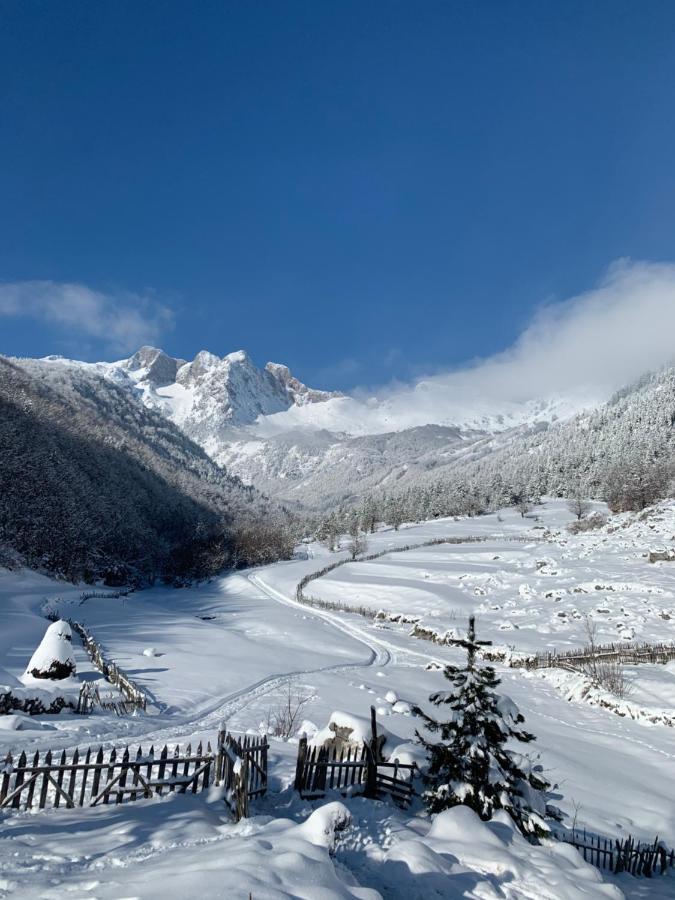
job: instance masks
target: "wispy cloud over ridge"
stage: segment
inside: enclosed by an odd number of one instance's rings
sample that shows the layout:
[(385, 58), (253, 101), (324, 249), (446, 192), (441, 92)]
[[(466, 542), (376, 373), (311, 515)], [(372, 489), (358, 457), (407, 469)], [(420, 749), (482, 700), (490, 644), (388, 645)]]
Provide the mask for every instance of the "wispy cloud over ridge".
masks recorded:
[(395, 388), (388, 399), (403, 398), (423, 386), (425, 391), (439, 391), (439, 398), (457, 393), (465, 397), (495, 398), (518, 402), (532, 398), (585, 389), (594, 389), (604, 393), (635, 380), (643, 374), (675, 361), (675, 264), (619, 260), (611, 265), (596, 287), (570, 299), (540, 307), (527, 327), (511, 347), (502, 352), (446, 373), (423, 378), (411, 388)]
[(0, 283), (0, 317), (20, 317), (29, 318), (67, 332), (100, 341), (103, 347), (112, 352), (121, 353), (131, 352), (143, 344), (158, 342), (173, 323), (172, 311), (152, 297), (128, 292), (111, 292), (99, 291), (78, 283), (63, 283), (45, 280)]
[(458, 424), (480, 427), (496, 417), (516, 422), (526, 411), (529, 418), (540, 409), (542, 417), (565, 416), (608, 399), (615, 390), (633, 382), (646, 373), (675, 363), (675, 264), (621, 260), (613, 263), (595, 288), (564, 301), (541, 306), (514, 345), (496, 355), (462, 365), (451, 371), (420, 378), (409, 384), (358, 390), (349, 398), (310, 408), (293, 409), (269, 418), (260, 429), (265, 433), (303, 426), (350, 433), (375, 433), (431, 424)]

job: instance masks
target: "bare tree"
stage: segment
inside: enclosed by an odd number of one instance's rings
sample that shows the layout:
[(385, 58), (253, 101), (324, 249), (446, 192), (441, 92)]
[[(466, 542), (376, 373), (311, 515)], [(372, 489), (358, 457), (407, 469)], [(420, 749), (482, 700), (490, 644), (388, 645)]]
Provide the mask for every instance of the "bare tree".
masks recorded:
[(296, 732), (301, 722), (301, 714), (306, 705), (312, 700), (312, 695), (304, 692), (290, 679), (286, 685), (286, 692), (278, 705), (268, 710), (267, 717), (267, 733), (286, 740)]
[(525, 499), (520, 499), (516, 504), (516, 508), (520, 513), (522, 518), (531, 511), (532, 507), (531, 503)]
[(576, 518), (579, 521), (586, 517), (592, 508), (591, 503), (583, 498), (582, 494), (576, 494), (567, 502), (567, 508)]
[(355, 560), (359, 556), (364, 554), (368, 548), (368, 543), (365, 535), (361, 534), (352, 535), (348, 546), (352, 560)]
[(586, 613), (584, 617), (584, 629), (587, 641), (588, 650), (591, 660), (588, 666), (588, 673), (595, 679), (597, 676), (597, 660), (596, 656), (597, 634), (597, 623)]

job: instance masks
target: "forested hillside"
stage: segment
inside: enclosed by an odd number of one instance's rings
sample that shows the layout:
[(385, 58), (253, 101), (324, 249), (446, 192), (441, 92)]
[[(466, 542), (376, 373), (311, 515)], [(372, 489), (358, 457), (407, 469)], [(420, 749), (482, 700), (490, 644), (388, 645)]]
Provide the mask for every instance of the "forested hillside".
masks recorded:
[(524, 512), (529, 504), (542, 495), (604, 499), (614, 511), (639, 510), (661, 498), (672, 496), (675, 490), (675, 369), (668, 368), (618, 392), (611, 400), (592, 412), (584, 413), (564, 423), (534, 427), (525, 434), (519, 428), (475, 442), (453, 460), (445, 463), (441, 458), (425, 472), (409, 470), (397, 485), (371, 492), (367, 497), (323, 519), (323, 530), (346, 529), (356, 513), (367, 531), (370, 523), (378, 519), (395, 525), (403, 521), (419, 521), (440, 516), (476, 514), (508, 505), (519, 505)]
[(206, 576), (228, 565), (239, 565), (279, 558), (289, 553), (293, 543), (285, 513), (253, 489), (228, 476), (193, 442), (162, 416), (145, 408), (113, 383), (77, 367), (53, 367), (39, 361), (9, 361), (0, 357), (0, 546), (5, 562), (15, 560), (73, 579), (104, 579), (110, 584), (166, 578), (173, 580)]

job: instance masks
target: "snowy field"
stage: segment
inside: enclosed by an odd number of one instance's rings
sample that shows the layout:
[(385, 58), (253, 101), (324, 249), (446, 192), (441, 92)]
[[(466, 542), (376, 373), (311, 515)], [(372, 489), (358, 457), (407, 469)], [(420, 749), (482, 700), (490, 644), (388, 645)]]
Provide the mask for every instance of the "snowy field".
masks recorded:
[[(674, 896), (675, 880), (604, 879), (565, 844), (532, 849), (501, 820), (485, 826), (459, 809), (432, 824), (415, 809), (405, 814), (388, 804), (349, 799), (343, 808), (299, 801), (290, 790), (298, 742), (271, 739), (270, 790), (253, 819), (231, 826), (218, 796), (173, 797), (111, 808), (4, 814), (0, 836), (0, 897), (246, 897), (368, 898), (487, 897), (560, 898)], [(302, 714), (307, 733), (326, 725), (335, 709), (366, 717), (372, 703), (393, 747), (412, 740), (416, 723), (406, 704), (422, 702), (444, 682), (438, 666), (458, 658), (457, 651), (411, 636), (411, 625), (301, 607), (293, 599), (298, 580), (339, 557), (311, 544), (305, 558), (223, 577), (190, 589), (155, 588), (122, 598), (80, 600), (81, 590), (28, 572), (0, 574), (3, 628), (0, 634), (0, 683), (15, 685), (45, 632), (44, 603), (87, 626), (112, 658), (151, 696), (148, 713), (120, 718), (106, 714), (15, 717), (0, 730), (0, 752), (11, 751), (212, 740), (222, 721), (234, 732), (259, 732), (291, 683), (309, 700)], [(425, 548), (344, 566), (307, 586), (312, 595), (412, 617), (440, 632), (464, 629), (469, 612), (476, 613), (479, 636), (519, 651), (578, 646), (585, 642), (584, 615), (593, 616), (600, 641), (630, 638), (666, 641), (675, 638), (675, 563), (648, 563), (646, 553), (672, 545), (675, 534), (675, 507), (662, 503), (646, 517), (614, 516), (607, 528), (572, 537), (564, 528), (573, 519), (562, 502), (548, 502), (523, 519), (515, 511), (475, 519), (445, 520), (378, 533), (369, 539), (369, 553), (446, 536), (481, 536), (486, 543)], [(559, 784), (557, 803), (570, 818), (606, 836), (660, 837), (675, 846), (675, 810), (668, 786), (675, 781), (675, 731), (667, 725), (623, 717), (579, 699), (560, 678), (498, 666), (503, 690), (519, 704), (550, 780)], [(630, 702), (641, 708), (675, 709), (674, 666), (635, 667)], [(347, 807), (353, 821), (333, 847), (330, 816), (345, 817)], [(79, 678), (97, 678), (75, 638)]]

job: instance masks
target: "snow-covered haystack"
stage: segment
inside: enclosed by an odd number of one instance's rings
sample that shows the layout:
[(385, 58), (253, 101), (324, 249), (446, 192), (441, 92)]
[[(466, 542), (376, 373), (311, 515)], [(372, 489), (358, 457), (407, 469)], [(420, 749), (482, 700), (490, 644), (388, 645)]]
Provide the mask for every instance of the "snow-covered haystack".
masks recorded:
[(72, 633), (70, 625), (65, 620), (58, 620), (49, 626), (40, 644), (31, 658), (25, 673), (39, 679), (62, 680), (76, 675), (76, 665), (72, 648)]

